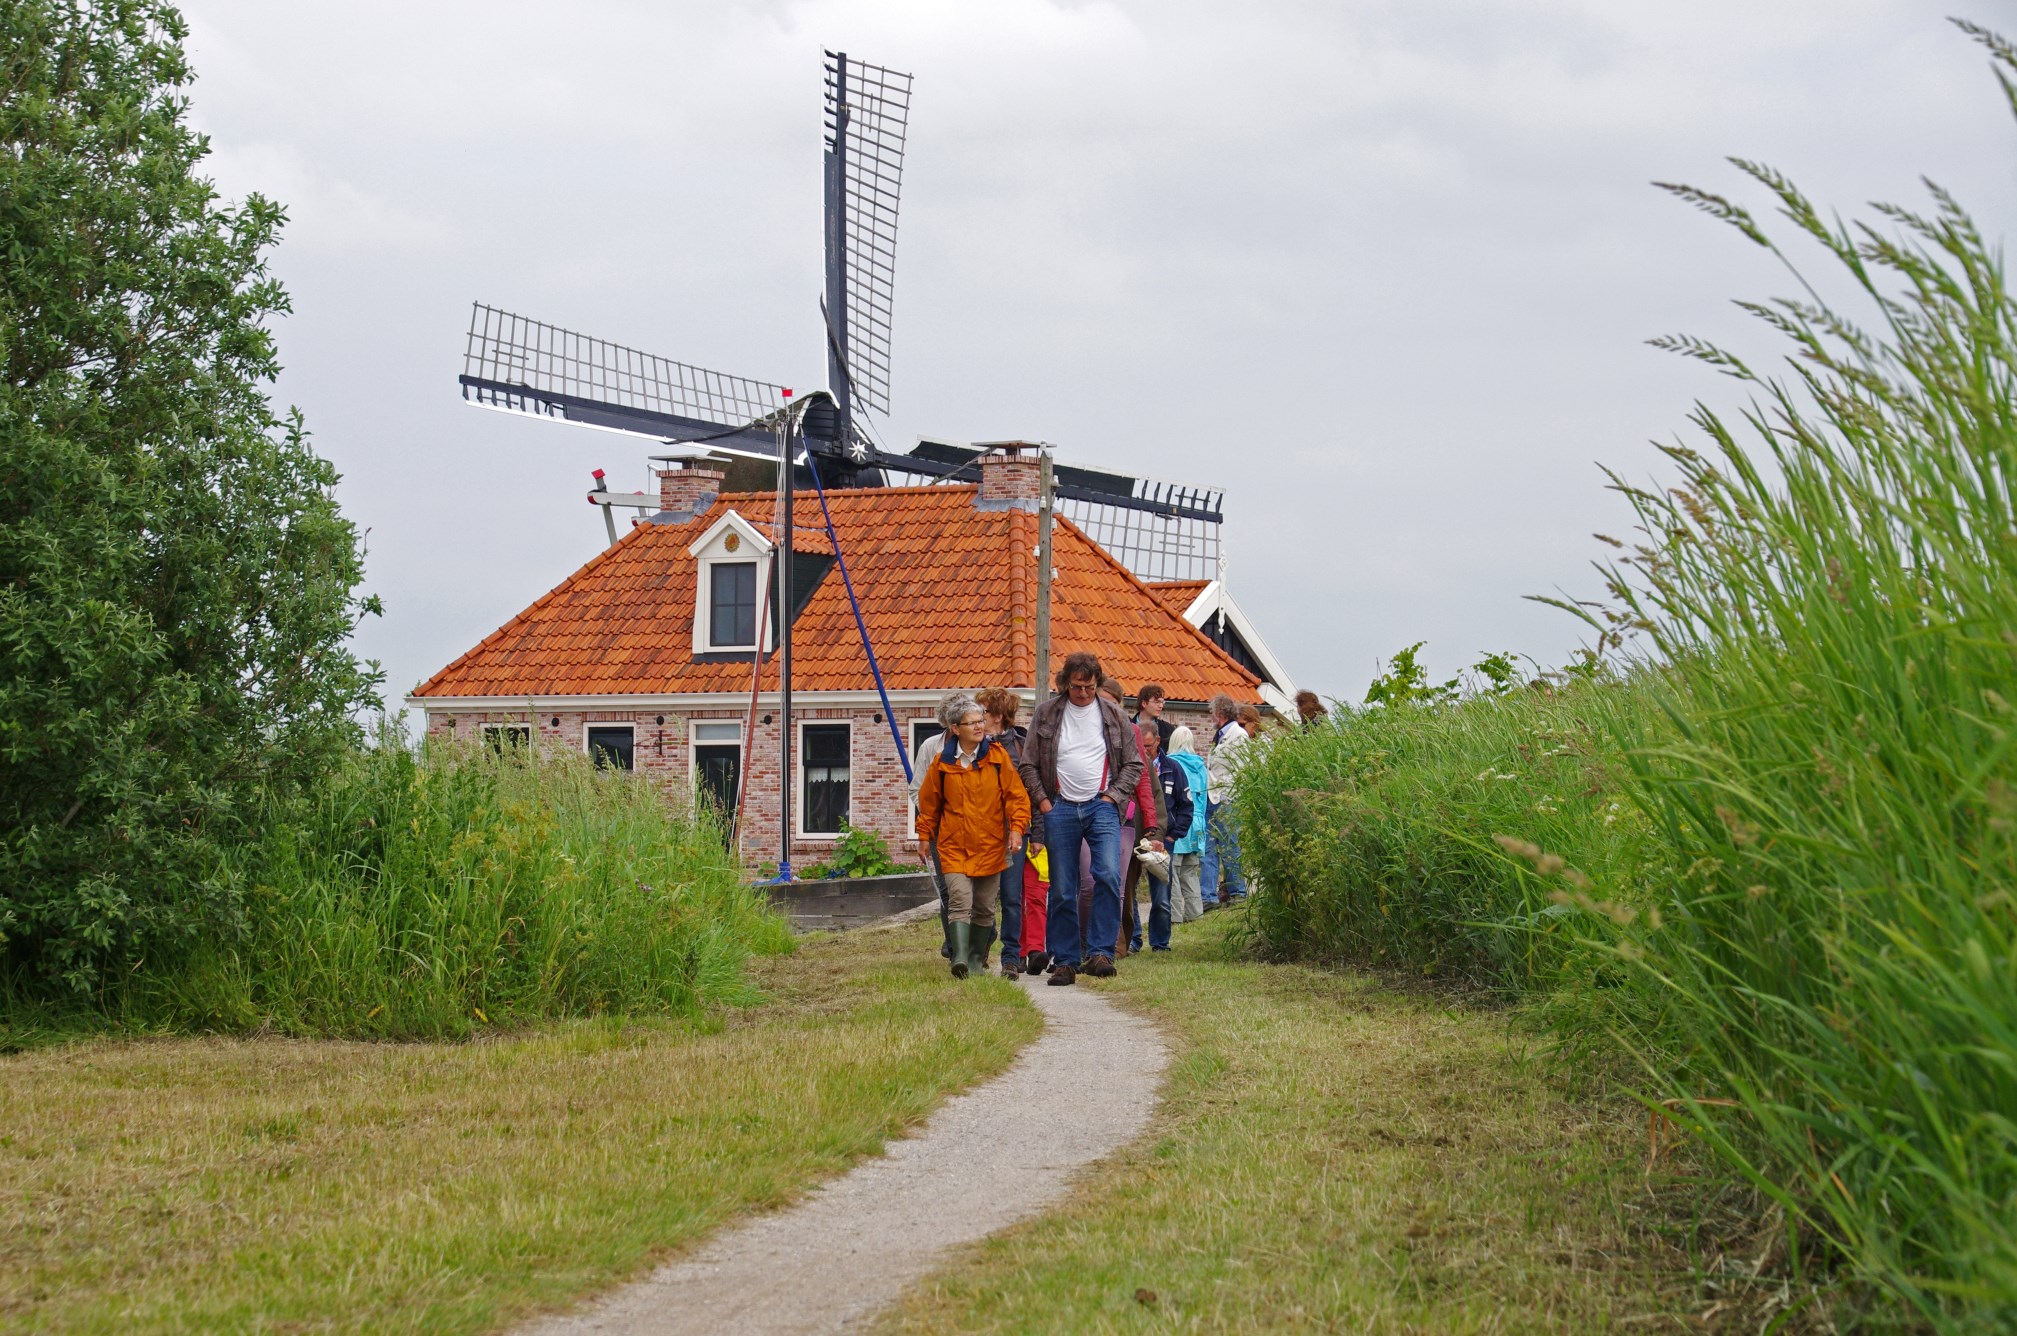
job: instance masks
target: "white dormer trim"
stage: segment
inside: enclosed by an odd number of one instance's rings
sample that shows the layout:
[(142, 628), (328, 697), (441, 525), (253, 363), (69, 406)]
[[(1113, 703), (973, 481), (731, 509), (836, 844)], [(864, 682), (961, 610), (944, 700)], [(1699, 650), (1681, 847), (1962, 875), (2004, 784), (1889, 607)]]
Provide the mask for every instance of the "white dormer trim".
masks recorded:
[(1296, 688), (1281, 664), (1231, 597), (1221, 580), (1211, 580), (1199, 593), (1183, 614), (1184, 620), (1201, 629), (1214, 614), (1222, 613), (1263, 668), (1263, 681), (1259, 689), (1263, 699), (1277, 710), (1293, 717)]
[[(688, 552), (697, 560), (694, 593), (693, 651), (696, 655), (729, 652), (755, 652), (754, 643), (716, 644), (711, 637), (713, 622), (710, 600), (714, 566), (726, 564), (755, 564), (756, 623), (765, 625), (774, 545), (759, 529), (730, 508), (689, 545)], [(774, 625), (764, 627), (765, 651), (775, 647), (778, 632)]]

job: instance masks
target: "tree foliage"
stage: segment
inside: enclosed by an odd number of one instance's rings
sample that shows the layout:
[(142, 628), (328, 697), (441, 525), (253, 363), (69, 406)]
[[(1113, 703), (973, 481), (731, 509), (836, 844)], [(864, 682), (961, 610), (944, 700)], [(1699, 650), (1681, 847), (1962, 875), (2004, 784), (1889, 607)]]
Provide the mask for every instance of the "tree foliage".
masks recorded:
[(332, 499), (335, 470), (311, 451), (298, 413), (277, 416), (266, 394), (278, 367), (269, 319), (289, 306), (264, 261), (284, 219), (280, 207), (255, 195), (227, 205), (197, 171), (209, 142), (187, 124), (185, 24), (172, 7), (149, 0), (0, 0), (0, 662), (0, 951), (17, 987), (92, 990), (118, 970), (197, 934), (232, 931), (239, 917), (238, 894), (218, 870), (220, 849), (243, 838), (260, 800), (311, 783), (356, 736), (353, 713), (373, 700), (378, 676), (348, 650), (363, 567), (359, 536)]

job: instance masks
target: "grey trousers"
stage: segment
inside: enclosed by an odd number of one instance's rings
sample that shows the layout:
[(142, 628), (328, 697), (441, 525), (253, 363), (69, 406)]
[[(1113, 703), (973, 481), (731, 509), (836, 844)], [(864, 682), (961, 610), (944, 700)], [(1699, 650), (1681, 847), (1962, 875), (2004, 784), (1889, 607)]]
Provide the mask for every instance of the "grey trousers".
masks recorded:
[(944, 875), (948, 896), (949, 921), (969, 923), (981, 927), (993, 927), (995, 922), (994, 906), (1000, 891), (1001, 873), (975, 877), (947, 871)]
[(1189, 922), (1203, 917), (1203, 906), (1201, 890), (1201, 854), (1195, 853), (1171, 854), (1172, 879), (1171, 894), (1172, 923)]

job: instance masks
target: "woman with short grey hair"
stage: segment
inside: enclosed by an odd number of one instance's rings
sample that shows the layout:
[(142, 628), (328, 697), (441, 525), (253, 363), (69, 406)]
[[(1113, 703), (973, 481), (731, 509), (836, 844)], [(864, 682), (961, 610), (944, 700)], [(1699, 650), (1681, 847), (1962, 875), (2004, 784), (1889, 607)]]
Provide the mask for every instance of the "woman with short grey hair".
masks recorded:
[(949, 737), (969, 713), (978, 712), (986, 714), (973, 692), (957, 690), (948, 694), (937, 707), (937, 718)]
[(939, 706), (938, 717), (948, 727), (943, 746), (931, 760), (919, 785), (917, 829), (921, 843), (929, 847), (946, 884), (951, 971), (957, 979), (986, 970), (989, 949), (995, 938), (994, 901), (1002, 892), (1001, 875), (1008, 863), (1010, 848), (1020, 844), (1032, 814), (1027, 793), (1007, 749), (988, 736), (986, 712), (971, 692), (951, 692)]

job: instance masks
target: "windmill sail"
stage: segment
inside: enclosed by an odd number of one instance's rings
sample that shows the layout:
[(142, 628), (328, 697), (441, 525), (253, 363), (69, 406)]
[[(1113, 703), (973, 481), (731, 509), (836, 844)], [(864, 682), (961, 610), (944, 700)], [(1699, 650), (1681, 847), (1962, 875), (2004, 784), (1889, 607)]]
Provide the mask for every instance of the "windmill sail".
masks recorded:
[(850, 59), (845, 53), (826, 52), (825, 72), (826, 306), (830, 371), (829, 386), (850, 426), (853, 406), (889, 413), (895, 243), (912, 76)]
[(484, 406), (632, 433), (671, 443), (704, 442), (709, 450), (775, 460), (778, 442), (771, 421), (790, 394), (783, 386), (707, 370), (475, 303), (460, 381), (465, 399)]
[[(1222, 557), (1223, 491), (1059, 463), (1054, 470), (1058, 509), (1084, 533), (1143, 581), (1206, 580), (1219, 577)], [(887, 471), (937, 479), (973, 478), (984, 446), (922, 438), (908, 455), (878, 455), (877, 463)]]
[[(802, 409), (802, 439), (828, 488), (879, 486), (892, 474), (935, 480), (974, 478), (979, 447), (927, 440), (905, 455), (882, 449), (854, 418), (855, 409), (889, 412), (895, 245), (912, 76), (827, 51), (825, 58), (825, 313), (829, 394)], [(776, 384), (715, 372), (476, 303), (473, 308), (461, 384), (464, 399), (476, 405), (623, 432), (725, 455), (777, 461), (780, 418), (790, 392)], [(1082, 530), (1144, 580), (1215, 579), (1221, 562), (1221, 492), (1059, 463), (1055, 472), (1060, 509)]]

